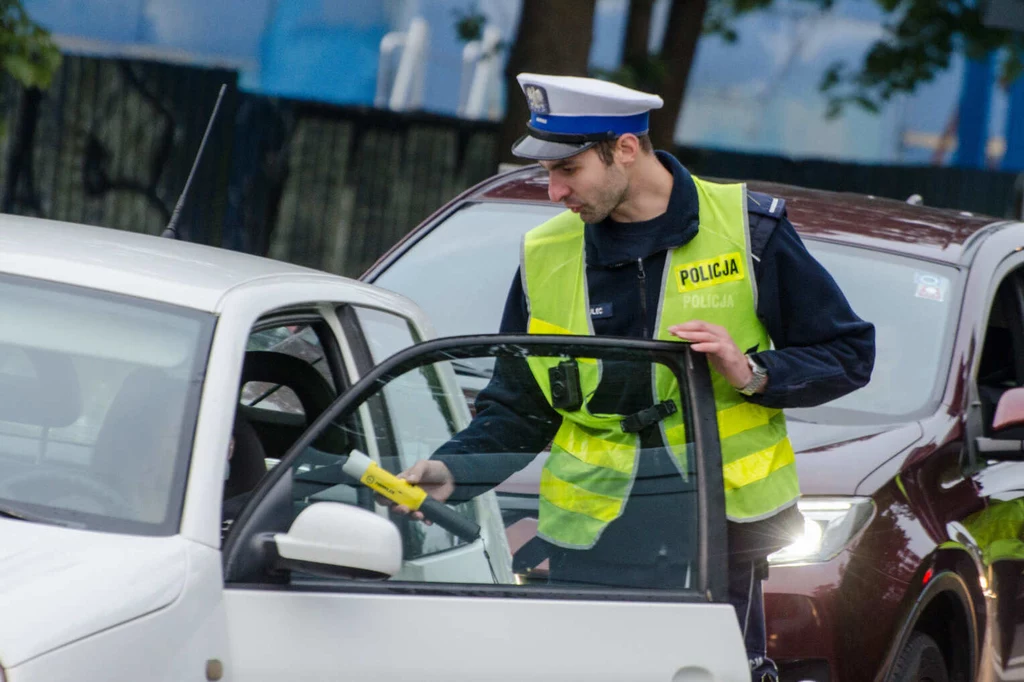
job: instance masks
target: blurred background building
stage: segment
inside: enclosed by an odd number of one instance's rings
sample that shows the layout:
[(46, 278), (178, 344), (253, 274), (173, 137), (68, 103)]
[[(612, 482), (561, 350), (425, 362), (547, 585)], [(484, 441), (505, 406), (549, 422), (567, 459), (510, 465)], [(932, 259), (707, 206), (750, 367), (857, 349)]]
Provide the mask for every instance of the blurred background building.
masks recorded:
[[(378, 93), (381, 77), (395, 79), (402, 46), (388, 59), (380, 54), (387, 35), (406, 36), (417, 20), (425, 27), (413, 93), (398, 105), (448, 115), (500, 118), (504, 107), (503, 63), (517, 31), (522, 0), (89, 0), (25, 0), (31, 16), (54, 33), (65, 53), (152, 59), (236, 69), (242, 91), (341, 105), (389, 105)], [(968, 69), (964, 56), (956, 53), (947, 69), (909, 95), (898, 95), (876, 113), (850, 107), (834, 120), (825, 117), (827, 101), (818, 88), (827, 67), (837, 58), (858, 64), (872, 43), (881, 37), (887, 17), (877, 4), (858, 0), (837, 0), (828, 11), (806, 0), (777, 0), (768, 7), (735, 19), (735, 42), (707, 35), (699, 43), (675, 137), (679, 144), (712, 149), (889, 164), (932, 164), (1024, 170), (1024, 144), (1011, 123), (1024, 118), (1020, 83), (1007, 89), (998, 83), (992, 56)], [(620, 65), (630, 0), (596, 0), (589, 62), (593, 69), (613, 71)], [(457, 31), (459, 18), (481, 16), (499, 43), (491, 82), (478, 87), (476, 107), (467, 115), (473, 72), (466, 67), (465, 46)], [(669, 0), (654, 1), (649, 47), (655, 52), (665, 39)]]

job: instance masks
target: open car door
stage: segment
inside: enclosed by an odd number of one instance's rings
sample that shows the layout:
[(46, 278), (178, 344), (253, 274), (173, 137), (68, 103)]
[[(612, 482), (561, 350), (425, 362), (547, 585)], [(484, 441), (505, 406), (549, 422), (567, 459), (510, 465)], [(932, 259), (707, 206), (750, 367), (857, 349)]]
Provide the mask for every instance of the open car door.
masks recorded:
[[(704, 358), (681, 343), (570, 336), (487, 335), (427, 341), (395, 354), (340, 396), (312, 425), (263, 481), (231, 528), (224, 547), (225, 596), (232, 653), (228, 668), (236, 680), (395, 679), (492, 680), (749, 680), (749, 670), (735, 611), (726, 601), (726, 535), (720, 448), (708, 367)], [(393, 513), (369, 487), (365, 471), (398, 474), (420, 459), (441, 457), (441, 452), (461, 478), (444, 511), (462, 522), (427, 524)], [(615, 439), (636, 446), (594, 454), (589, 465), (563, 453), (577, 448), (560, 429), (562, 420), (542, 391), (570, 394), (560, 404), (581, 403), (592, 415), (629, 415), (632, 420), (614, 422)], [(596, 371), (600, 379), (596, 392), (573, 397), (573, 375)], [(554, 535), (581, 530), (592, 549), (569, 548)], [(475, 395), (476, 418), (467, 430), (466, 395)], [(567, 445), (556, 458), (544, 451), (552, 440)], [(662, 446), (667, 429), (676, 434), (672, 450)]]

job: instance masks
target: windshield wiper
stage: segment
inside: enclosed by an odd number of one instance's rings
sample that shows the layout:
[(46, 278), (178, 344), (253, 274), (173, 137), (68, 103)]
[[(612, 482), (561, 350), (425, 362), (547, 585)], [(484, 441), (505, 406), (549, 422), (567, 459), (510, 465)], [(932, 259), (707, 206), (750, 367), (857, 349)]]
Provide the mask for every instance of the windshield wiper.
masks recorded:
[(69, 527), (74, 525), (68, 522), (37, 514), (18, 508), (6, 505), (0, 505), (0, 517), (25, 521), (35, 523), (39, 523)]

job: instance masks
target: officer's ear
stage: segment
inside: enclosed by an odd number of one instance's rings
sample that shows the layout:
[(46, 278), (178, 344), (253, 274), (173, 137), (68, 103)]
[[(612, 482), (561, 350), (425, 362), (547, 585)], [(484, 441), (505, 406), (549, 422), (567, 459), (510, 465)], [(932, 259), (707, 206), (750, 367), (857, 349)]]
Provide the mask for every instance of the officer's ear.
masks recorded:
[(631, 165), (635, 162), (641, 151), (640, 141), (635, 134), (627, 133), (618, 137), (616, 141), (615, 152), (616, 161), (625, 166)]

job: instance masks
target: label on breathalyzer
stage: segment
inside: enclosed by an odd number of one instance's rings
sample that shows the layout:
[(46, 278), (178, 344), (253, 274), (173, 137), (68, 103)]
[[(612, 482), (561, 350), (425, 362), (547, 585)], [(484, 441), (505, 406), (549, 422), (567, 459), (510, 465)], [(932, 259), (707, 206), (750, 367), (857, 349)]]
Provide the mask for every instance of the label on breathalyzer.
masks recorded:
[(418, 509), (428, 494), (423, 489), (397, 477), (379, 466), (363, 453), (353, 450), (349, 456), (348, 462), (342, 467), (345, 472), (358, 479), (365, 485), (395, 503), (406, 506), (414, 510)]

